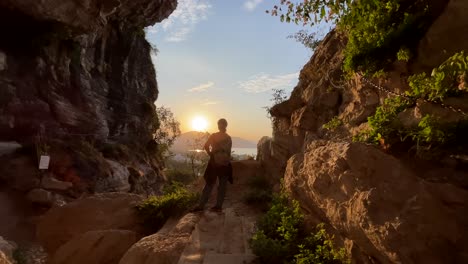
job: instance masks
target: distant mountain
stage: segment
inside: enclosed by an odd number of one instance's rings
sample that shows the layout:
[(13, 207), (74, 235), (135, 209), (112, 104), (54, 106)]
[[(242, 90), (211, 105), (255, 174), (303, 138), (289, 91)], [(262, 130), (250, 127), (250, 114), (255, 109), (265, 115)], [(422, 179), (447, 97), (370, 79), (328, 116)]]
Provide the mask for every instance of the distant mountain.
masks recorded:
[[(209, 134), (208, 133), (193, 131), (189, 131), (191, 132), (182, 133), (175, 141), (171, 149), (172, 151), (177, 152), (184, 152), (191, 149), (201, 149), (208, 138)], [(256, 143), (252, 141), (238, 137), (231, 136), (233, 143), (233, 148), (256, 148)]]

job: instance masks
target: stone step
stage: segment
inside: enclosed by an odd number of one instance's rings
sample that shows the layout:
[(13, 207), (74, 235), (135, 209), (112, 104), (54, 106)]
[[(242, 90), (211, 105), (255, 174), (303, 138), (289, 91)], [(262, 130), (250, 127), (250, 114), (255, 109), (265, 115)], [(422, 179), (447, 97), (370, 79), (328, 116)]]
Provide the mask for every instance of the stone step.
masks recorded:
[(219, 231), (222, 232), (223, 236), (220, 247), (220, 251), (217, 253), (228, 254), (243, 254), (246, 252), (244, 242), (244, 237), (242, 225), (242, 218), (236, 215), (236, 214), (232, 208), (226, 208), (224, 214), (225, 212), (225, 219), (223, 229)]
[(250, 248), (249, 241), (253, 235), (255, 231), (255, 228), (256, 218), (252, 217), (242, 217), (242, 228), (244, 241), (245, 254), (253, 255), (253, 253), (251, 249)]
[(218, 213), (206, 211), (201, 218), (197, 226), (198, 228), (199, 234), (200, 248), (205, 252), (219, 252), (222, 239), (223, 239), (223, 234), (222, 230), (224, 225), (225, 217), (225, 213)]
[(191, 242), (184, 250), (178, 262), (178, 264), (202, 264), (204, 255), (203, 251), (201, 250), (200, 243), (200, 233), (197, 225), (191, 235)]
[(218, 254), (210, 253), (206, 255), (204, 259), (203, 264), (248, 264), (252, 262), (256, 257), (255, 255), (241, 254)]

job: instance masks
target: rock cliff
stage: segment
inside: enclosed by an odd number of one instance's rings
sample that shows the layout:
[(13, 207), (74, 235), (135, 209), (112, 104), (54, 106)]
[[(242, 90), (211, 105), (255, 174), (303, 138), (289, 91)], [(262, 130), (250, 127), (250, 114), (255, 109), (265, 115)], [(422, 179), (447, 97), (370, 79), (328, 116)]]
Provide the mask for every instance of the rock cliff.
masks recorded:
[[(152, 48), (145, 38), (144, 28), (168, 17), (176, 9), (177, 0), (133, 1), (96, 0), (82, 1), (68, 0), (64, 1), (48, 0), (39, 2), (26, 0), (14, 1), (7, 0), (0, 3), (0, 31), (3, 36), (0, 46), (0, 141), (16, 141), (27, 147), (40, 148), (51, 157), (50, 171), (53, 177), (81, 186), (78, 191), (128, 191), (143, 192), (145, 185), (154, 185), (162, 180), (158, 161), (153, 157), (145, 156), (145, 152), (153, 151), (152, 135), (159, 125), (154, 104), (158, 96), (158, 88), (154, 69), (151, 59)], [(29, 174), (21, 177), (29, 180), (28, 190), (39, 186), (31, 180), (36, 172), (35, 150), (31, 149), (4, 158), (2, 177), (10, 186), (16, 184), (9, 175), (19, 167), (32, 167)], [(11, 160), (17, 160), (19, 165), (15, 165)]]
[(95, 139), (124, 138), (145, 142), (151, 139), (153, 121), (155, 117), (153, 103), (157, 98), (158, 92), (154, 69), (150, 57), (151, 48), (144, 36), (143, 28), (165, 19), (175, 9), (176, 1), (48, 1), (26, 1), (2, 1), (0, 8), (2, 24), (0, 30), (5, 37), (0, 46), (1, 67), (0, 80), (2, 94), (0, 106), (1, 115), (0, 126), (0, 137), (4, 140), (18, 140), (29, 139), (41, 132), (47, 137), (58, 137), (69, 134), (91, 134)]
[[(288, 99), (272, 108), (273, 124), (273, 134), (271, 138), (263, 138), (258, 145), (258, 156), (268, 174), (276, 180), (284, 177), (285, 188), (301, 203), (310, 226), (324, 221), (340, 243), (347, 248), (355, 263), (464, 263), (468, 261), (468, 241), (464, 238), (468, 231), (468, 219), (463, 213), (468, 205), (468, 196), (466, 163), (447, 154), (444, 159), (430, 162), (416, 158), (413, 154), (386, 151), (385, 146), (374, 146), (362, 143), (353, 143), (352, 137), (368, 127), (367, 118), (375, 113), (376, 108), (390, 95), (377, 89), (359, 75), (344, 79), (342, 69), (343, 51), (348, 39), (337, 31), (332, 31), (325, 38), (300, 73), (299, 82)], [(435, 20), (420, 41), (415, 58), (408, 63), (395, 61), (385, 77), (374, 78), (370, 81), (399, 94), (408, 89), (407, 77), (436, 67), (456, 52), (468, 49), (468, 40), (455, 32), (466, 31), (468, 21), (462, 14), (468, 10), (467, 1), (451, 0), (445, 2), (445, 8)], [(442, 111), (436, 106), (419, 104), (409, 112), (424, 112), (435, 115), (448, 122), (450, 118), (456, 119), (461, 117)], [(333, 130), (324, 128), (335, 116), (342, 122)], [(468, 104), (464, 98), (456, 105), (466, 111)], [(417, 118), (413, 115), (409, 120)]]

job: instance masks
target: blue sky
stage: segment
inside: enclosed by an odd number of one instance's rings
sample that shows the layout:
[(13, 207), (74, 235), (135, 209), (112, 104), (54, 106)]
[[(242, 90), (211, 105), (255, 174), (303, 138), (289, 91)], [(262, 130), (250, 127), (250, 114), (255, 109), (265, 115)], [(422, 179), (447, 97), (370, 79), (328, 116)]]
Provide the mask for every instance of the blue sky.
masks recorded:
[(309, 59), (312, 53), (300, 44), (286, 37), (304, 28), (294, 24), (281, 23), (277, 17), (272, 17), (264, 12), (280, 1), (244, 0), (216, 1), (212, 0), (179, 0), (178, 9), (167, 19), (153, 27), (147, 29), (147, 39), (158, 48), (159, 52), (153, 59), (156, 70), (160, 93), (156, 105), (169, 107), (180, 122), (183, 133), (191, 130), (191, 120), (196, 116), (203, 116), (209, 121), (208, 132), (216, 132), (216, 119), (223, 117), (229, 121), (228, 133), (255, 141), (266, 135), (271, 136), (271, 124), (263, 107), (271, 104), (270, 99), (273, 88), (284, 89), (289, 93), (297, 83), (299, 71)]

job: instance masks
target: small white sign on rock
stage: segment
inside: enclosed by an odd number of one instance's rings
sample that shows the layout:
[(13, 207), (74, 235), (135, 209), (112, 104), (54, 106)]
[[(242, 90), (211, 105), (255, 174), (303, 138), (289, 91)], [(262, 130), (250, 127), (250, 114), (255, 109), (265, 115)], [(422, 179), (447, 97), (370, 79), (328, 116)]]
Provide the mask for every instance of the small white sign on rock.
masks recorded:
[(46, 155), (42, 155), (40, 156), (39, 165), (39, 169), (43, 170), (47, 170), (49, 167), (50, 160), (50, 156)]

